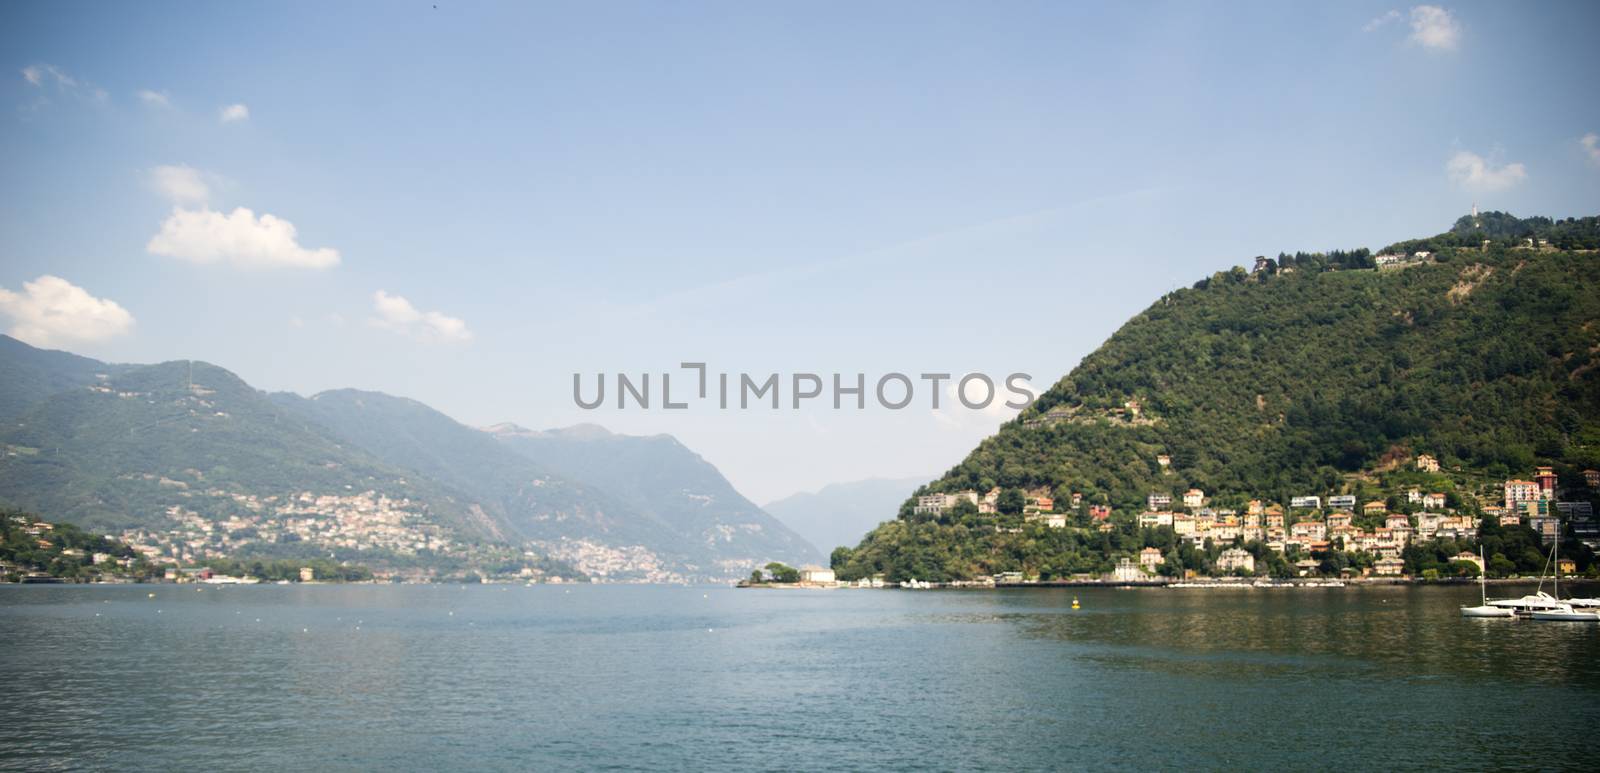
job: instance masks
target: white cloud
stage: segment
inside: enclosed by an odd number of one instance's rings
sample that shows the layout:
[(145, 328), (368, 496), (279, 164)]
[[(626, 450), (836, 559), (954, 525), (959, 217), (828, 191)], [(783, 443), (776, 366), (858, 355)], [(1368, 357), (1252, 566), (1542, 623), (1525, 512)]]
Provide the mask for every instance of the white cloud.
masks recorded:
[(28, 84), (42, 90), (52, 86), (56, 91), (97, 102), (105, 102), (109, 95), (105, 90), (71, 76), (63, 70), (53, 65), (40, 63), (26, 66), (19, 72)]
[(340, 256), (337, 250), (330, 248), (307, 249), (297, 242), (297, 231), (292, 222), (264, 213), (258, 218), (251, 209), (240, 207), (227, 214), (206, 208), (190, 209), (178, 206), (162, 224), (161, 229), (146, 245), (151, 254), (174, 257), (200, 264), (225, 263), (244, 268), (279, 268), (283, 267), (324, 269), (339, 265)]
[(131, 314), (114, 301), (94, 297), (82, 288), (56, 276), (44, 275), (31, 282), (24, 282), (21, 293), (0, 288), (0, 311), (13, 319), (9, 334), (30, 344), (43, 347), (96, 342), (125, 334), (133, 327), (135, 320)]
[(36, 87), (44, 87), (48, 82), (65, 89), (75, 88), (79, 85), (78, 81), (54, 65), (46, 64), (34, 64), (23, 68), (21, 72), (25, 80), (30, 84)]
[(1527, 177), (1525, 166), (1520, 163), (1510, 163), (1495, 167), (1487, 160), (1477, 154), (1466, 151), (1459, 151), (1446, 163), (1446, 171), (1452, 182), (1465, 189), (1484, 192), (1492, 192), (1508, 189), (1524, 181)]
[(1579, 141), (1580, 145), (1584, 148), (1590, 162), (1596, 165), (1600, 165), (1600, 135), (1592, 132), (1583, 136)]
[(246, 120), (249, 118), (249, 110), (247, 106), (241, 103), (236, 103), (222, 108), (219, 114), (219, 120), (223, 123), (228, 123)]
[[(965, 395), (967, 402), (975, 405), (982, 404), (989, 391), (981, 379), (970, 379), (963, 388), (959, 382), (967, 374), (959, 374), (944, 384), (939, 407), (930, 411), (940, 428), (961, 432), (976, 432), (986, 436), (996, 431), (1001, 424), (1017, 416), (1021, 409), (1008, 407), (1005, 402), (1018, 400), (1019, 396), (1009, 389), (1004, 379), (993, 379), (993, 398), (986, 407), (970, 408), (960, 400), (958, 390)], [(1016, 387), (1030, 391), (1036, 397), (1044, 391), (1025, 379), (1018, 379)], [(926, 382), (918, 382), (919, 387)]]
[(373, 307), (376, 315), (369, 320), (373, 326), (399, 333), (421, 341), (453, 343), (471, 341), (472, 334), (463, 320), (435, 311), (420, 312), (408, 299), (398, 295), (391, 295), (380, 289), (373, 294)]
[(1397, 21), (1401, 18), (1401, 13), (1397, 10), (1392, 9), (1370, 21), (1363, 27), (1363, 32), (1372, 32), (1392, 22)]
[(150, 170), (150, 183), (157, 192), (179, 204), (204, 204), (210, 196), (210, 188), (203, 175), (200, 171), (186, 165), (161, 165)]
[(136, 92), (136, 96), (145, 104), (158, 107), (166, 108), (171, 106), (169, 95), (164, 92), (157, 92), (152, 90), (144, 89)]
[(1412, 31), (1408, 40), (1430, 50), (1441, 51), (1456, 50), (1460, 35), (1460, 26), (1449, 11), (1439, 6), (1423, 5), (1414, 7), (1410, 11), (1410, 24)]

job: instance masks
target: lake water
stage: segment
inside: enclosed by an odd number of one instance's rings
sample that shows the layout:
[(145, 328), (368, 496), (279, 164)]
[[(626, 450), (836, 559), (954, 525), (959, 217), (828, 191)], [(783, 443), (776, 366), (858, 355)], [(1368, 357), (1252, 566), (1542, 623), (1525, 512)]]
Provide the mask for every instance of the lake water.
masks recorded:
[(94, 768), (186, 770), (471, 769), (1177, 769), (1600, 768), (1600, 625), (1461, 619), (1456, 605), (1477, 600), (1477, 589), (1392, 587), (1301, 590), (1193, 590), (823, 591), (611, 586), (206, 586), (0, 586), (0, 767), (31, 770)]

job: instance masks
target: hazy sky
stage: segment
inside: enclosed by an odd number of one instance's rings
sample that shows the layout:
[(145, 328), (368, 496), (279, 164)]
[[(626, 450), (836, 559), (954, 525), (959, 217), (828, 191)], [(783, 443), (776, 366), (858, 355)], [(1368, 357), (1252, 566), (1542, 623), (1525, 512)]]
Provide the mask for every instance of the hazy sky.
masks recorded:
[(205, 358), (265, 389), (307, 393), (350, 385), (418, 398), (474, 426), (507, 420), (538, 428), (591, 420), (626, 433), (674, 433), (758, 502), (839, 480), (938, 474), (998, 425), (1005, 412), (930, 411), (923, 396), (907, 411), (803, 410), (578, 410), (571, 397), (572, 373), (658, 372), (692, 359), (725, 373), (1027, 372), (1047, 386), (1159, 294), (1266, 252), (1368, 246), (1440, 231), (1471, 206), (1561, 217), (1600, 212), (1600, 107), (1597, 3), (1453, 3), (1444, 7), (1361, 3), (791, 3), (468, 4), (442, 1), (347, 4), (0, 3), (0, 326), (27, 341), (121, 362)]

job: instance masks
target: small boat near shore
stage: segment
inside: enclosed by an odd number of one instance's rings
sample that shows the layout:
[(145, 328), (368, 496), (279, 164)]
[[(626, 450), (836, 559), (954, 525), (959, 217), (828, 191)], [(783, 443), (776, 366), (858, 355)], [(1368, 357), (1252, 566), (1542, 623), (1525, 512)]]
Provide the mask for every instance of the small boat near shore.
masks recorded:
[[(1480, 571), (1480, 587), (1481, 605), (1472, 607), (1464, 606), (1460, 607), (1461, 616), (1476, 618), (1513, 618), (1517, 612), (1513, 609), (1492, 604), (1487, 600), (1486, 589), (1486, 577)], [(1483, 552), (1480, 545), (1480, 561), (1483, 561)]]
[[(1555, 603), (1551, 605), (1531, 609), (1527, 613), (1534, 621), (1563, 622), (1589, 622), (1600, 623), (1600, 610), (1580, 610), (1575, 608), (1573, 602), (1560, 600), (1559, 582), (1560, 578), (1559, 563), (1559, 552), (1560, 536), (1558, 531), (1557, 537), (1552, 547), (1550, 562), (1552, 568), (1553, 592), (1551, 597), (1544, 597)], [(1541, 591), (1538, 596), (1546, 596)]]
[(1579, 611), (1569, 604), (1560, 604), (1557, 608), (1535, 611), (1529, 614), (1532, 619), (1538, 621), (1581, 622), (1589, 622), (1600, 623), (1600, 612), (1594, 611)]
[(1536, 591), (1536, 593), (1513, 599), (1499, 599), (1487, 602), (1487, 606), (1529, 613), (1541, 610), (1553, 610), (1562, 606), (1562, 602), (1549, 594), (1542, 591)]

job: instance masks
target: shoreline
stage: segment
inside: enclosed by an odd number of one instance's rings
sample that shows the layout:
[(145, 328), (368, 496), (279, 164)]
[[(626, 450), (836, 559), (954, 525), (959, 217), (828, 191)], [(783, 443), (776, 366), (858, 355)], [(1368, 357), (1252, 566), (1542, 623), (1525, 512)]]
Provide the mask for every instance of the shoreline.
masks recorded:
[[(1250, 590), (1305, 589), (1329, 589), (1407, 586), (1478, 586), (1481, 580), (1474, 578), (1449, 578), (1432, 580), (1404, 577), (1385, 577), (1381, 578), (1327, 579), (1298, 578), (1291, 580), (1250, 580), (1228, 581), (1224, 580), (1154, 581), (1060, 580), (1025, 582), (997, 582), (961, 581), (946, 583), (920, 583), (913, 588), (889, 582), (875, 587), (858, 586), (853, 584), (770, 583), (752, 584), (742, 580), (733, 587), (740, 589), (878, 590), (978, 590), (1076, 588), (1107, 588), (1130, 589), (1165, 588), (1177, 590), (1245, 589)], [(1541, 578), (1498, 578), (1481, 581), (1490, 586), (1540, 585)], [(1571, 577), (1562, 579), (1563, 583), (1580, 584), (1600, 583), (1600, 579)]]

